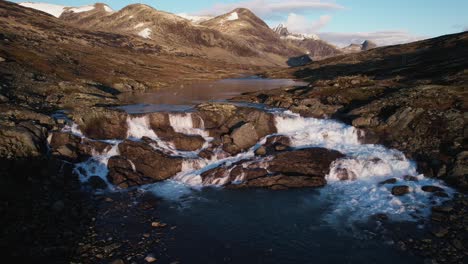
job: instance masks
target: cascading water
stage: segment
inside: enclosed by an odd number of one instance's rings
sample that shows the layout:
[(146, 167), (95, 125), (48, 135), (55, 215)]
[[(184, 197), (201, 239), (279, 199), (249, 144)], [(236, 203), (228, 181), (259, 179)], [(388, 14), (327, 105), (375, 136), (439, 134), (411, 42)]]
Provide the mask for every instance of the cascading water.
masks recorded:
[[(385, 213), (397, 220), (415, 220), (427, 216), (432, 205), (442, 202), (444, 198), (436, 197), (421, 190), (422, 185), (442, 186), (441, 182), (426, 178), (422, 175), (417, 176), (418, 180), (409, 182), (404, 180), (405, 175), (417, 175), (415, 164), (406, 158), (403, 153), (377, 145), (360, 143), (358, 129), (336, 121), (302, 117), (287, 111), (274, 113), (277, 134), (289, 137), (293, 147), (298, 149), (316, 147), (320, 147), (339, 151), (347, 156), (332, 163), (329, 174), (325, 177), (328, 182), (327, 186), (321, 189), (321, 199), (332, 205), (327, 221), (346, 221), (353, 222), (367, 219), (368, 216), (378, 213)], [(169, 154), (184, 158), (181, 172), (173, 176), (172, 181), (181, 182), (187, 185), (198, 187), (205, 185), (224, 185), (229, 177), (222, 177), (211, 180), (203, 180), (200, 175), (207, 170), (221, 166), (227, 167), (234, 163), (247, 160), (261, 162), (266, 157), (259, 157), (255, 156), (255, 150), (265, 143), (266, 138), (261, 139), (257, 144), (248, 150), (235, 156), (229, 156), (219, 147), (213, 150), (214, 155), (208, 159), (204, 159), (199, 156), (200, 151), (209, 147), (212, 140), (204, 129), (202, 123), (195, 129), (194, 116), (190, 113), (175, 113), (169, 115), (170, 124), (176, 132), (191, 135), (199, 135), (203, 137), (206, 143), (201, 150), (190, 152), (176, 150), (172, 143), (163, 140), (150, 128), (148, 116), (137, 116), (128, 118), (128, 139), (138, 141), (146, 137), (157, 143), (150, 146)], [(105, 153), (98, 154), (87, 161), (77, 165), (77, 170), (82, 176), (82, 180), (86, 180), (89, 175), (97, 175), (106, 180), (107, 168), (107, 162), (111, 156), (118, 155), (118, 147), (119, 141), (112, 141), (113, 148)], [(403, 184), (410, 187), (410, 193), (398, 197), (391, 194), (392, 187)], [(377, 183), (389, 178), (396, 178), (396, 183), (382, 185)], [(75, 126), (67, 129), (76, 134), (81, 134)], [(450, 188), (443, 187), (450, 196), (454, 193)], [(161, 192), (161, 185), (157, 185), (156, 191)], [(235, 182), (244, 181), (241, 175)]]

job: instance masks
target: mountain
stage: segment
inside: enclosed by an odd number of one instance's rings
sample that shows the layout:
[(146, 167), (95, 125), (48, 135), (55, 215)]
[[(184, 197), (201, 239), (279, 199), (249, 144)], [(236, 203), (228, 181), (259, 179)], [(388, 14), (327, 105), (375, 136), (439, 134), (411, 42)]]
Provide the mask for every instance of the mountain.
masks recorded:
[(258, 65), (284, 65), (288, 58), (302, 53), (297, 47), (284, 44), (279, 39), (263, 21), (246, 9), (239, 9), (228, 14), (197, 23), (177, 15), (158, 10), (144, 4), (134, 4), (112, 13), (107, 13), (97, 9), (79, 13), (66, 11), (59, 18), (72, 25), (76, 25), (81, 28), (121, 34), (138, 36), (151, 42), (155, 42), (168, 52), (191, 54), (213, 58)]
[(282, 61), (284, 57), (291, 57), (301, 55), (304, 51), (289, 43), (281, 41), (281, 38), (261, 19), (249, 10), (244, 8), (238, 8), (228, 13), (200, 23), (200, 25), (216, 30), (234, 38), (239, 41), (244, 45), (260, 52), (264, 56), (268, 56)]
[(358, 52), (370, 50), (378, 47), (377, 44), (369, 40), (365, 40), (363, 43), (359, 44), (354, 44), (354, 43), (341, 49), (344, 53), (356, 53)]
[(71, 7), (46, 3), (24, 2), (20, 3), (19, 4), (19, 5), (30, 8), (42, 11), (58, 18), (65, 12), (79, 13), (93, 10), (103, 8), (103, 10), (110, 13), (113, 12), (112, 8), (111, 8), (107, 5), (103, 4), (99, 4), (77, 7)]
[(333, 45), (326, 42), (320, 39), (317, 35), (311, 34), (305, 34), (291, 33), (282, 23), (276, 27), (272, 30), (284, 41), (301, 49), (311, 57), (315, 60), (318, 60), (342, 54), (343, 52), (339, 49)]
[(320, 40), (319, 36), (314, 34), (307, 34), (293, 33), (289, 32), (289, 30), (282, 24), (280, 24), (274, 28), (273, 29), (274, 32), (279, 35), (282, 39), (295, 40), (304, 40), (308, 39), (315, 40)]
[[(1, 99), (9, 98), (19, 104), (23, 103), (49, 109), (64, 108), (79, 105), (84, 106), (98, 102), (109, 104), (115, 100), (115, 95), (122, 92), (151, 90), (170, 85), (201, 80), (231, 77), (249, 71), (264, 69), (252, 64), (249, 60), (271, 66), (272, 64), (260, 58), (245, 57), (237, 60), (231, 59), (236, 56), (222, 49), (210, 49), (222, 55), (220, 59), (193, 54), (176, 53), (168, 50), (156, 41), (152, 41), (136, 35), (112, 33), (76, 27), (64, 20), (42, 12), (5, 1), (0, 1), (0, 24), (2, 28), (0, 35), (0, 67)], [(112, 14), (96, 8), (90, 11), (80, 13), (65, 12), (62, 17), (83, 15), (83, 21), (93, 21), (93, 17), (100, 15), (106, 18), (124, 14), (116, 12)], [(184, 24), (191, 24), (182, 18), (176, 18)], [(204, 29), (209, 32), (214, 30)]]
[(364, 51), (370, 50), (378, 47), (377, 44), (369, 40), (365, 40), (362, 44), (361, 50), (362, 49)]

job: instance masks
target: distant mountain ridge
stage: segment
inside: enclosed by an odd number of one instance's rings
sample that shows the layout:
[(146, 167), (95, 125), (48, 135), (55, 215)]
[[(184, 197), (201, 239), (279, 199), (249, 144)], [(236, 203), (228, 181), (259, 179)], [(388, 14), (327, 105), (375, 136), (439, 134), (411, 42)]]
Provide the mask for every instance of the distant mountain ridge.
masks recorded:
[(340, 49), (329, 43), (320, 39), (317, 35), (313, 34), (309, 34), (291, 33), (285, 25), (281, 24), (272, 29), (281, 39), (294, 45), (300, 48), (314, 60), (318, 60), (339, 55), (343, 53)]
[(379, 46), (375, 43), (369, 40), (366, 40), (360, 44), (356, 44), (354, 43), (347, 46), (341, 49), (344, 53), (356, 53), (358, 52), (370, 50), (378, 47)]
[(315, 60), (326, 58), (344, 53), (334, 46), (321, 40), (316, 34), (308, 34), (292, 33), (282, 24), (272, 29), (261, 19), (249, 10), (244, 8), (238, 8), (230, 12), (216, 17), (204, 16), (193, 16), (186, 14), (174, 14), (155, 9), (150, 6), (142, 4), (131, 4), (117, 11), (102, 3), (79, 7), (71, 7), (41, 3), (35, 3), (27, 2), (20, 5), (46, 12), (75, 27), (90, 30), (129, 35), (142, 38), (149, 42), (157, 43), (164, 51), (180, 54), (202, 56), (242, 63), (252, 63), (256, 65), (268, 65), (285, 66), (289, 58), (307, 54)]

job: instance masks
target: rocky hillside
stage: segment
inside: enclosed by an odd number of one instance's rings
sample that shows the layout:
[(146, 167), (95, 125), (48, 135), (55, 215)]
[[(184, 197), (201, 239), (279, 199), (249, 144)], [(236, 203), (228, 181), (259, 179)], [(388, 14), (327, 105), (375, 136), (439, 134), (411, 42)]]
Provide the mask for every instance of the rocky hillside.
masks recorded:
[(354, 43), (341, 49), (342, 52), (345, 53), (358, 53), (358, 52), (370, 50), (378, 47), (377, 44), (369, 40), (365, 40), (363, 43), (359, 44), (354, 44)]
[(333, 45), (326, 42), (320, 39), (317, 35), (311, 34), (302, 34), (292, 33), (283, 25), (281, 24), (273, 29), (275, 33), (279, 35), (282, 40), (298, 47), (302, 49), (306, 53), (314, 60), (318, 60), (343, 54), (343, 52), (339, 49)]
[(301, 67), (265, 73), (268, 77), (297, 78), (310, 82), (308, 86), (247, 94), (236, 99), (250, 101), (288, 109), (304, 116), (337, 118), (366, 131), (366, 141), (374, 143), (380, 143), (400, 150), (418, 162), (419, 171), (427, 176), (441, 178), (463, 190), (468, 190), (467, 166), (466, 113), (468, 109), (466, 102), (468, 79), (468, 33), (461, 33), (408, 44), (379, 48), (359, 53), (339, 56), (316, 62)]
[(202, 25), (216, 30), (234, 38), (246, 46), (256, 50), (264, 56), (268, 56), (282, 63), (284, 57), (291, 57), (303, 54), (303, 50), (291, 44), (281, 41), (280, 36), (270, 29), (266, 23), (249, 10), (244, 8), (238, 8), (228, 13), (200, 23)]
[(169, 52), (193, 54), (243, 63), (247, 62), (259, 65), (285, 65), (285, 61), (292, 55), (298, 55), (302, 52), (294, 46), (290, 46), (278, 41), (278, 39), (271, 31), (262, 20), (246, 9), (240, 9), (218, 17), (201, 22), (197, 19), (195, 23), (190, 20), (177, 15), (157, 10), (149, 6), (141, 4), (130, 5), (116, 12), (107, 12), (97, 3), (94, 9), (78, 13), (66, 10), (61, 14), (60, 19), (74, 25), (77, 25), (82, 28), (122, 34), (138, 36), (148, 41), (157, 43)]

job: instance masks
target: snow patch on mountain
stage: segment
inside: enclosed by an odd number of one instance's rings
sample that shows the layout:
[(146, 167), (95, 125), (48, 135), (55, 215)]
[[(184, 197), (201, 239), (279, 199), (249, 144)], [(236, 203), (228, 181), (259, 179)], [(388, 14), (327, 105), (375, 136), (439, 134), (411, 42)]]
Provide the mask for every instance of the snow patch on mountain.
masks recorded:
[(274, 28), (273, 27), (273, 31), (279, 35), (282, 39), (297, 40), (304, 40), (308, 39), (315, 40), (320, 40), (319, 36), (318, 36), (314, 34), (309, 34), (293, 33), (289, 32), (289, 30), (282, 24), (280, 24)]
[(151, 38), (152, 30), (148, 28), (146, 28), (144, 29), (138, 33), (138, 35), (144, 38), (149, 39)]
[(177, 15), (181, 17), (190, 21), (195, 24), (198, 24), (205, 21), (209, 20), (213, 18), (212, 16), (198, 16), (190, 15), (186, 13), (178, 13)]
[(94, 5), (88, 5), (90, 6), (85, 6), (73, 8), (68, 9), (68, 11), (69, 11), (76, 13), (87, 12), (92, 10), (96, 8), (95, 7)]
[(114, 10), (108, 6), (106, 5), (104, 5), (104, 9), (105, 11), (110, 13), (114, 12)]
[(49, 14), (53, 16), (58, 18), (65, 11), (67, 7), (65, 6), (52, 4), (44, 3), (22, 2), (24, 3), (19, 3), (19, 5), (30, 8), (38, 10)]
[(228, 21), (232, 21), (240, 19), (239, 18), (238, 13), (236, 12), (234, 12), (230, 14), (227, 18)]

